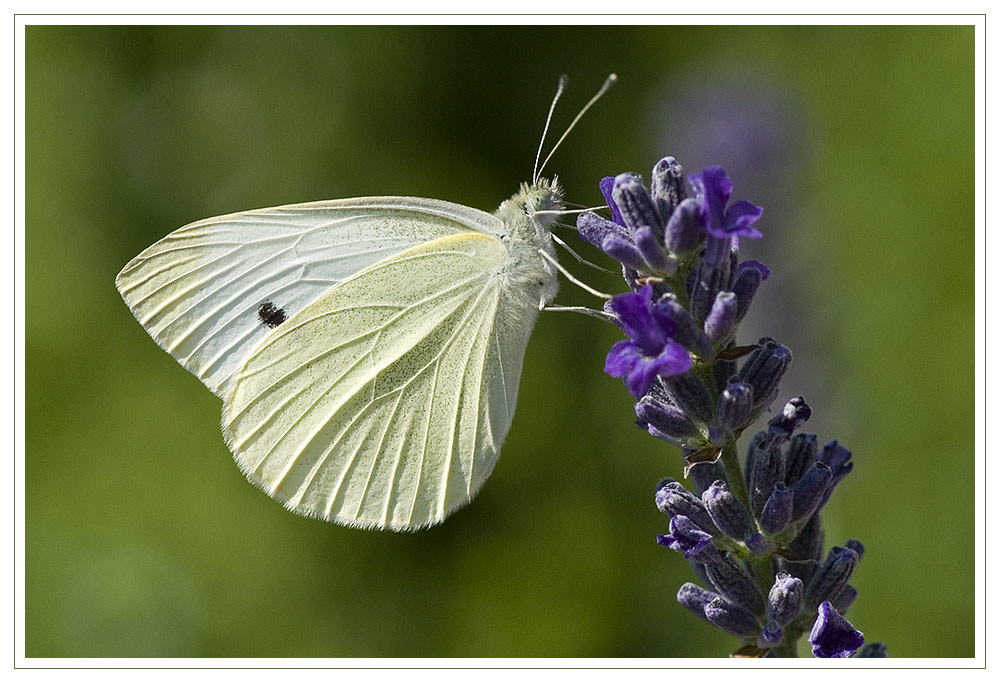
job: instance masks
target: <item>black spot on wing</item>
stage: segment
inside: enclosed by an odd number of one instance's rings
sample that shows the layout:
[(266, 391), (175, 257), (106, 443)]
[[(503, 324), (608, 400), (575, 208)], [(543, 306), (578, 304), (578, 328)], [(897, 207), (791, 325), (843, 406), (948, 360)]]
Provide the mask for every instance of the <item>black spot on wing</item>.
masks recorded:
[(271, 301), (266, 301), (260, 305), (258, 312), (258, 317), (261, 323), (273, 329), (283, 323), (286, 319), (286, 315), (283, 309), (276, 307)]

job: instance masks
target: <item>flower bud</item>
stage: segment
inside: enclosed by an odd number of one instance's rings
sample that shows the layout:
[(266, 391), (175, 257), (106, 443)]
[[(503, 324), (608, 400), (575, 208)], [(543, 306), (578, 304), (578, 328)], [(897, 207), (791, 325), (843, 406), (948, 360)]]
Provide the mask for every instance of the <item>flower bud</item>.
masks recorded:
[(705, 606), (714, 600), (720, 597), (716, 593), (702, 588), (693, 583), (687, 582), (682, 585), (677, 594), (677, 601), (694, 614), (707, 622), (708, 620), (705, 614)]
[(730, 603), (721, 598), (717, 598), (706, 605), (704, 609), (706, 618), (710, 623), (731, 635), (742, 638), (754, 636), (759, 632), (760, 626), (756, 617), (744, 608), (738, 605)]
[(695, 321), (700, 324), (704, 323), (714, 304), (719, 292), (728, 290), (729, 268), (729, 262), (725, 260), (722, 264), (713, 267), (704, 262), (691, 272), (694, 277), (692, 290), (690, 298), (691, 304), (691, 314)]
[(671, 276), (676, 272), (676, 264), (670, 261), (661, 243), (657, 238), (652, 227), (644, 225), (637, 228), (634, 232), (635, 243), (646, 266), (640, 270), (646, 274)]
[(704, 323), (704, 329), (707, 337), (711, 343), (717, 344), (730, 337), (735, 328), (735, 320), (737, 303), (735, 295), (731, 292), (721, 291), (717, 295)]
[(830, 486), (832, 475), (828, 466), (820, 462), (815, 462), (792, 488), (793, 496), (793, 504), (792, 521), (796, 522), (807, 518), (812, 515), (821, 507)]
[(792, 358), (791, 351), (786, 347), (766, 338), (761, 340), (761, 345), (753, 352), (744, 364), (739, 373), (741, 380), (750, 384), (754, 389), (755, 408), (760, 409), (766, 408), (773, 399), (781, 379), (791, 362)]
[(696, 491), (703, 494), (716, 480), (728, 481), (722, 464), (718, 462), (703, 462), (697, 464), (691, 468), (688, 475)]
[(756, 582), (742, 565), (737, 561), (726, 551), (719, 551), (720, 561), (710, 564), (706, 564), (706, 571), (713, 585), (723, 597), (746, 608), (755, 614), (764, 614), (764, 599)]
[(687, 562), (692, 570), (703, 583), (711, 589), (715, 589), (705, 570), (706, 565), (692, 559), (688, 559)]
[(726, 432), (716, 425), (710, 425), (708, 429), (708, 438), (710, 443), (714, 446), (720, 449), (725, 445), (728, 440)]
[(807, 609), (811, 610), (816, 608), (822, 602), (835, 600), (846, 587), (859, 562), (858, 554), (849, 548), (834, 546), (830, 550), (824, 563), (816, 572), (806, 587), (804, 604)]
[(729, 537), (742, 542), (745, 537), (753, 531), (750, 517), (744, 507), (729, 489), (725, 482), (720, 480), (713, 483), (702, 495), (702, 501), (716, 527)]
[(634, 270), (643, 270), (645, 267), (645, 262), (638, 248), (630, 241), (616, 235), (607, 235), (599, 245), (602, 250), (625, 267)]
[(754, 451), (753, 464), (748, 483), (750, 508), (756, 518), (760, 519), (765, 505), (772, 494), (776, 485), (784, 480), (784, 457), (778, 448), (766, 448), (766, 440)]
[(598, 247), (602, 247), (604, 240), (611, 235), (629, 242), (630, 234), (624, 226), (604, 218), (593, 212), (586, 212), (579, 215), (577, 219), (577, 225), (578, 233), (582, 239)]
[[(718, 267), (723, 265), (726, 261), (730, 259), (733, 248), (733, 242), (731, 234), (722, 236), (713, 233), (711, 230), (707, 230), (706, 234), (704, 251), (702, 255), (702, 259), (704, 264), (711, 267)], [(727, 267), (727, 278), (729, 270)]]
[(811, 417), (811, 409), (801, 395), (789, 400), (778, 414), (768, 422), (767, 448), (775, 447), (783, 444), (789, 440), (794, 432)]
[(865, 548), (861, 541), (854, 539), (849, 539), (845, 542), (844, 546), (853, 550), (858, 554), (859, 560), (863, 559), (865, 552)]
[[(737, 301), (735, 320), (737, 324), (744, 318), (750, 307), (755, 293), (766, 276), (759, 267), (744, 267), (744, 263), (737, 267), (736, 276), (732, 288)], [(758, 266), (764, 266), (755, 262), (748, 262)]]
[(825, 463), (830, 467), (832, 475), (832, 480), (820, 507), (826, 503), (832, 493), (834, 487), (848, 475), (853, 470), (853, 464), (850, 460), (852, 455), (850, 451), (841, 445), (835, 440), (825, 443), (822, 451), (819, 456), (819, 461)]
[(705, 237), (704, 222), (699, 202), (692, 197), (681, 201), (668, 219), (665, 232), (665, 240), (666, 246), (670, 252), (681, 256), (691, 253), (701, 245)]
[(768, 595), (768, 605), (767, 610), (768, 618), (783, 626), (792, 622), (799, 613), (801, 609), (804, 592), (803, 582), (799, 579), (786, 572), (781, 571), (776, 575), (775, 582)]
[(747, 422), (753, 403), (753, 391), (751, 386), (732, 377), (724, 390), (720, 393), (716, 408), (716, 423), (729, 433), (743, 427)]
[(790, 487), (795, 485), (813, 462), (817, 460), (818, 444), (816, 434), (799, 433), (792, 437), (787, 448), (785, 459), (785, 484)]
[(674, 157), (669, 156), (660, 160), (652, 170), (650, 186), (653, 203), (657, 208), (659, 215), (665, 219), (671, 216), (676, 208), (686, 195), (686, 181), (682, 167)]
[(850, 462), (851, 456), (851, 452), (836, 441), (836, 439), (828, 442), (824, 445), (823, 450), (819, 457), (819, 461), (829, 466), (834, 475), (834, 478), (838, 481), (847, 475), (853, 467), (853, 463)]
[[(639, 426), (646, 429), (656, 436), (663, 438), (661, 434), (669, 438), (670, 442), (677, 443), (686, 438), (698, 434), (698, 429), (682, 410), (670, 401), (663, 390), (658, 385), (654, 384), (649, 393), (643, 396), (635, 405), (635, 410)], [(656, 429), (656, 433), (650, 427)]]
[(784, 530), (790, 524), (793, 508), (793, 491), (778, 481), (774, 486), (772, 493), (765, 504), (760, 517), (760, 525), (762, 530), (769, 535), (774, 535)]
[(672, 329), (672, 339), (690, 351), (707, 360), (714, 358), (715, 352), (705, 333), (693, 320), (687, 310), (672, 297), (666, 297), (659, 300), (653, 305), (652, 312), (653, 316), (661, 325), (665, 329)]
[(615, 177), (612, 192), (612, 197), (619, 209), (625, 224), (633, 233), (642, 226), (647, 226), (651, 228), (657, 240), (662, 243), (664, 226), (665, 222), (660, 216), (648, 192), (642, 183), (641, 178), (635, 174), (625, 173)]
[(719, 530), (712, 521), (700, 498), (686, 489), (681, 483), (672, 480), (662, 485), (657, 491), (654, 498), (657, 508), (670, 518), (681, 515), (689, 519), (700, 528), (710, 534), (718, 534)]
[(661, 378), (664, 387), (671, 401), (686, 413), (689, 418), (696, 423), (706, 424), (711, 421), (714, 411), (712, 396), (708, 390), (697, 376), (689, 370), (683, 373)]

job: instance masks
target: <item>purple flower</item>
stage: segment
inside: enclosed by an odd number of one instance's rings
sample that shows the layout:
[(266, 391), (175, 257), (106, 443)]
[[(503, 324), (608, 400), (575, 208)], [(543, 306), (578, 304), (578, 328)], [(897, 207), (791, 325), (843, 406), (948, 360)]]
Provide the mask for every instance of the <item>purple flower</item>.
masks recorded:
[(818, 607), (818, 617), (809, 636), (813, 655), (819, 658), (845, 658), (853, 656), (864, 643), (863, 633), (853, 628), (851, 624), (835, 610), (829, 601), (824, 601)]
[(727, 173), (719, 166), (709, 166), (699, 173), (690, 174), (689, 179), (701, 202), (706, 218), (706, 230), (714, 236), (722, 238), (737, 235), (758, 239), (762, 237), (761, 233), (751, 226), (761, 217), (763, 209), (745, 200), (737, 201), (727, 209), (726, 207), (732, 192), (732, 183)]
[(676, 515), (670, 520), (669, 527), (670, 533), (666, 535), (657, 535), (657, 543), (676, 551), (684, 554), (685, 559), (693, 559), (704, 564), (708, 564), (721, 561), (721, 557), (712, 541), (712, 536), (704, 531), (684, 515)]
[(616, 343), (607, 354), (605, 372), (611, 376), (623, 378), (628, 389), (637, 398), (647, 393), (658, 375), (665, 377), (685, 372), (691, 367), (692, 362), (689, 354), (682, 346), (672, 340), (673, 326), (661, 316), (654, 316), (652, 297), (652, 287), (648, 284), (640, 292), (617, 295), (606, 306), (630, 338)]
[(705, 258), (710, 265), (717, 265), (727, 256), (730, 248), (738, 248), (738, 236), (759, 239), (763, 235), (752, 226), (762, 215), (763, 209), (745, 200), (738, 201), (726, 208), (732, 192), (732, 183), (728, 175), (720, 166), (709, 166), (699, 173), (690, 174), (689, 179), (700, 201), (710, 245)]
[(608, 206), (612, 212), (612, 221), (617, 224), (624, 227), (625, 225), (622, 215), (612, 195), (613, 189), (615, 182), (615, 177), (609, 176), (601, 179), (599, 186), (601, 192)]

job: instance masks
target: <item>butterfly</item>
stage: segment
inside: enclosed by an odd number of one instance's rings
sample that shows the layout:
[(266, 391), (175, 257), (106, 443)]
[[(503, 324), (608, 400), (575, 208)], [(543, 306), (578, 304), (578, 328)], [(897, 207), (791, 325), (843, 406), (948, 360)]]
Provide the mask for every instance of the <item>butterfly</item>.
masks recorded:
[[(368, 197), (306, 203), (234, 213), (191, 223), (167, 235), (132, 259), (117, 276), (116, 285), (128, 307), (153, 339), (223, 400), (222, 433), (245, 477), (295, 513), (355, 527), (411, 531), (436, 524), (471, 500), (493, 470), (514, 415), (525, 350), (539, 311), (550, 306), (559, 286), (552, 227), (565, 207), (559, 182), (542, 178), (537, 155), (533, 179), (491, 213), (440, 200), (414, 197)], [(567, 132), (615, 80), (613, 74), (574, 120)], [(545, 129), (566, 80), (562, 77)]]

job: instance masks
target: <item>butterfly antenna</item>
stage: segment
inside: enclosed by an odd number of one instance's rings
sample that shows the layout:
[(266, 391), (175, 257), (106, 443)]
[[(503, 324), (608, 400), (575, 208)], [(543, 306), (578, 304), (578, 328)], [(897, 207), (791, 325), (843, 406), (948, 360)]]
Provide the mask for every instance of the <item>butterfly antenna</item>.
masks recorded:
[(617, 76), (613, 73), (609, 75), (600, 89), (580, 111), (567, 128), (563, 134), (555, 144), (550, 152), (541, 165), (533, 175), (533, 181), (537, 181), (544, 169), (546, 165), (560, 145), (577, 123), (592, 105), (596, 103), (617, 81)]
[(537, 152), (532, 175), (532, 184), (536, 184), (538, 177), (538, 164), (543, 146), (556, 104), (558, 100), (568, 84), (568, 75), (562, 74), (559, 79), (557, 89), (549, 110)]
[(608, 208), (607, 205), (594, 206), (576, 209), (543, 210), (532, 213), (536, 216), (551, 215), (562, 216), (572, 214), (578, 214), (602, 210)]

